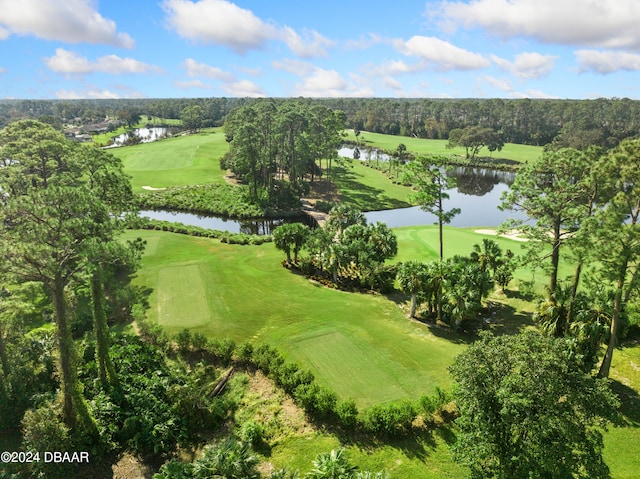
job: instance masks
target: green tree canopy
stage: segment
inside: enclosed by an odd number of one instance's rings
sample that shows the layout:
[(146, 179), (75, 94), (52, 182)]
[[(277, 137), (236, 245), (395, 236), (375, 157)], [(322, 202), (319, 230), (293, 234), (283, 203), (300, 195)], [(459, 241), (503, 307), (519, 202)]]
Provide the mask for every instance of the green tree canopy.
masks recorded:
[(474, 478), (530, 479), (535, 478), (610, 478), (608, 468), (602, 458), (603, 443), (601, 430), (616, 414), (619, 402), (605, 380), (597, 379), (583, 372), (579, 361), (563, 339), (556, 339), (533, 332), (527, 332), (519, 335), (494, 337), (488, 333), (457, 357), (450, 371), (456, 382), (455, 399), (460, 412), (457, 424), (461, 430), (454, 448), (455, 460), (470, 467)]

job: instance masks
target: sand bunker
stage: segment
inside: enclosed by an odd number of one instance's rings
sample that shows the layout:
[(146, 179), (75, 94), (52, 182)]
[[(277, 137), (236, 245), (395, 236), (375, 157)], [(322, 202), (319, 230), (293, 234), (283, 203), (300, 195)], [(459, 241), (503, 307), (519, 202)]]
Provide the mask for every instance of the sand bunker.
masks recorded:
[(489, 229), (479, 229), (474, 231), (476, 233), (481, 234), (498, 236), (512, 240), (525, 242), (529, 240), (521, 235), (521, 233), (516, 230), (512, 230), (506, 233), (498, 235), (497, 230)]
[(146, 186), (142, 186), (142, 189), (152, 191), (164, 190), (167, 188), (157, 188), (144, 185)]

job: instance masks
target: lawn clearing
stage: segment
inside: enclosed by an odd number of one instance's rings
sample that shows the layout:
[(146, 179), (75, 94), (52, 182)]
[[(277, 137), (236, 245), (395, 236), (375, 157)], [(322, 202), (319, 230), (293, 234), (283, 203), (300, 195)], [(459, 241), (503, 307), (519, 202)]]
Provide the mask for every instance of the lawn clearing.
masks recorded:
[[(353, 397), (360, 407), (400, 398), (417, 399), (421, 394), (432, 393), (435, 386), (448, 388), (451, 382), (446, 368), (464, 346), (460, 340), (436, 336), (425, 325), (407, 319), (398, 304), (384, 296), (346, 293), (321, 286), (281, 267), (282, 255), (272, 244), (245, 246), (223, 244), (217, 241), (156, 231), (136, 231), (126, 233), (125, 238), (141, 237), (154, 245), (153, 249), (146, 252), (135, 283), (151, 288), (149, 317), (159, 323), (172, 335), (186, 328), (217, 338), (229, 337), (239, 342), (247, 340), (277, 346), (286, 356), (313, 371), (320, 383), (333, 388), (343, 397)], [(196, 290), (201, 299), (193, 299)]]
[(382, 172), (366, 166), (358, 160), (346, 161), (341, 165), (332, 166), (331, 179), (338, 188), (343, 201), (350, 204), (363, 211), (368, 211), (399, 208), (412, 206), (407, 197), (412, 193), (411, 188), (394, 183)]
[[(361, 145), (360, 150), (364, 146), (368, 146), (389, 151), (394, 151), (401, 142), (406, 145), (408, 151), (416, 155), (458, 155), (465, 158), (465, 149), (461, 147), (450, 149), (445, 148), (449, 140), (436, 140), (384, 134), (362, 131), (358, 139)], [(542, 147), (509, 143), (504, 145), (502, 150), (491, 153), (485, 148), (480, 151), (480, 156), (491, 158), (495, 160), (509, 160), (521, 163), (534, 162), (542, 155)], [(353, 141), (357, 141), (352, 129), (348, 131), (347, 139)]]
[(135, 192), (141, 192), (143, 186), (155, 188), (162, 188), (170, 186), (211, 183), (224, 183), (224, 176), (225, 172), (220, 169), (219, 160), (227, 150), (228, 146), (221, 128), (214, 128), (192, 135), (179, 136), (148, 143), (125, 147), (114, 148), (110, 150), (114, 155), (122, 159), (126, 173), (132, 176), (131, 182)]

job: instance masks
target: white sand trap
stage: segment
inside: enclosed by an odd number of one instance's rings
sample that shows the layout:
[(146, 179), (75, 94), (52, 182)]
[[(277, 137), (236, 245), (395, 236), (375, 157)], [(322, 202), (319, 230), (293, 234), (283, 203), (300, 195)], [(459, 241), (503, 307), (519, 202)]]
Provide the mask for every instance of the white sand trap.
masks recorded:
[(496, 236), (497, 235), (501, 237), (517, 241), (525, 242), (529, 240), (521, 236), (519, 232), (515, 230), (512, 230), (506, 233), (498, 235), (497, 230), (489, 229), (479, 229), (474, 231), (475, 233), (487, 235), (492, 235)]
[(148, 186), (144, 185), (146, 186), (142, 186), (142, 190), (143, 189), (151, 191), (165, 190), (167, 188), (159, 188)]

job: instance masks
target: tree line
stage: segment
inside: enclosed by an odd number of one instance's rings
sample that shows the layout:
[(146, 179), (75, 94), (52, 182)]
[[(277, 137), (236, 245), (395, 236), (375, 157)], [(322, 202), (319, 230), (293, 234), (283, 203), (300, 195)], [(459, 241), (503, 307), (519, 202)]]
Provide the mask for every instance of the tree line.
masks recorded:
[[(473, 126), (482, 126), (499, 133), (504, 142), (542, 146), (551, 143), (559, 136), (562, 145), (583, 149), (590, 145), (614, 146), (624, 139), (640, 135), (640, 101), (624, 98), (602, 98), (591, 100), (519, 99), (425, 99), (338, 98), (334, 99), (303, 99), (306, 103), (323, 106), (344, 112), (347, 126), (354, 129), (396, 135), (435, 139), (448, 139), (452, 130)], [(100, 119), (129, 111), (165, 118), (179, 118), (185, 108), (197, 105), (203, 109), (203, 126), (220, 126), (231, 111), (261, 101), (243, 98), (196, 98), (190, 99), (18, 100), (0, 100), (0, 126), (17, 119), (28, 118), (54, 117), (60, 120), (75, 118)], [(276, 105), (290, 100), (284, 99), (269, 99)]]

